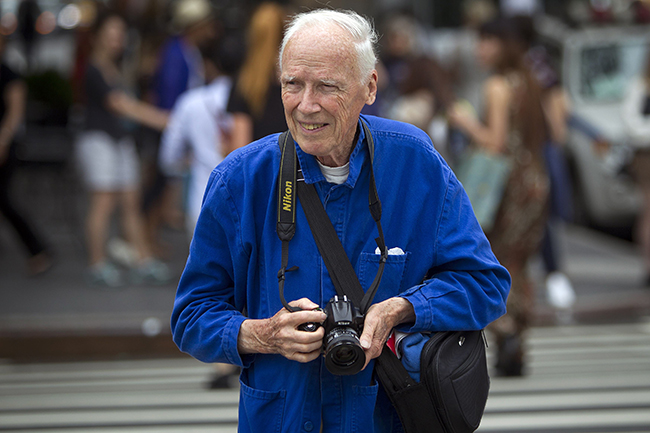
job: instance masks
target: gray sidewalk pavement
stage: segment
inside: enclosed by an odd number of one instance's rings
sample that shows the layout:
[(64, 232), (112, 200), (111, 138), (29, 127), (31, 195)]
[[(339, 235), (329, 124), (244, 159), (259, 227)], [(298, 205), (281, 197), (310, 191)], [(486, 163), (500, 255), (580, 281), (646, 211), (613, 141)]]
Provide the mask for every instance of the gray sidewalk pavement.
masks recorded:
[[(23, 167), (14, 179), (13, 192), (18, 205), (45, 240), (54, 254), (55, 264), (46, 274), (34, 277), (27, 274), (26, 255), (12, 230), (0, 215), (0, 358), (21, 357), (81, 356), (154, 351), (172, 354), (178, 353), (170, 338), (169, 320), (177, 283), (187, 256), (189, 242), (184, 231), (162, 228), (161, 239), (167, 253), (163, 259), (170, 268), (174, 278), (168, 283), (161, 285), (129, 285), (113, 289), (94, 286), (88, 283), (86, 270), (87, 258), (83, 233), (86, 208), (85, 195), (74, 173), (66, 166)], [(119, 234), (116, 225), (111, 232), (113, 237)]]
[[(650, 287), (645, 286), (647, 276), (637, 246), (630, 242), (590, 229), (579, 226), (568, 225), (561, 228), (558, 233), (560, 241), (558, 247), (561, 267), (572, 282), (576, 295), (576, 302), (573, 309), (573, 320), (580, 323), (624, 321), (632, 321), (650, 315)], [(537, 292), (536, 316), (534, 321), (538, 324), (553, 324), (557, 317), (556, 311), (551, 308), (546, 299), (545, 275), (539, 256), (531, 265)]]
[[(169, 256), (165, 259), (175, 277), (170, 283), (158, 286), (132, 285), (117, 289), (101, 288), (89, 285), (85, 278), (86, 256), (83, 240), (83, 201), (79, 202), (79, 192), (74, 185), (56, 186), (46, 177), (39, 181), (38, 177), (22, 183), (18, 191), (21, 203), (52, 247), (56, 258), (55, 266), (45, 275), (30, 278), (26, 273), (25, 258), (12, 232), (3, 220), (0, 225), (0, 358), (76, 356), (108, 356), (116, 354), (179, 354), (170, 339), (169, 320), (177, 281), (184, 266), (189, 243), (184, 232), (168, 229), (162, 230), (162, 241), (168, 245)], [(577, 226), (567, 226), (563, 232), (561, 248), (565, 270), (578, 293), (572, 319), (579, 323), (630, 320), (650, 314), (650, 289), (643, 286), (643, 266), (635, 246), (628, 242)], [(546, 301), (540, 261), (536, 260), (531, 267), (538, 285), (535, 324), (553, 324), (558, 317)]]

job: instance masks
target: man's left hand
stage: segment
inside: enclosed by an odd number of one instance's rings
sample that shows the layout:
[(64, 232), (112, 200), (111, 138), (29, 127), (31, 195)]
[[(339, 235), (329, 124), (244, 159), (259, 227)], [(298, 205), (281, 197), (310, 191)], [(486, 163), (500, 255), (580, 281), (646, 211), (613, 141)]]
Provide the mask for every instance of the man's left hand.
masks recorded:
[(372, 359), (376, 358), (382, 353), (383, 347), (389, 337), (391, 332), (394, 327), (402, 323), (415, 322), (415, 313), (412, 304), (404, 298), (398, 297), (394, 297), (373, 305), (369, 308), (364, 321), (364, 328), (360, 340), (366, 355), (366, 362), (363, 368), (365, 368)]

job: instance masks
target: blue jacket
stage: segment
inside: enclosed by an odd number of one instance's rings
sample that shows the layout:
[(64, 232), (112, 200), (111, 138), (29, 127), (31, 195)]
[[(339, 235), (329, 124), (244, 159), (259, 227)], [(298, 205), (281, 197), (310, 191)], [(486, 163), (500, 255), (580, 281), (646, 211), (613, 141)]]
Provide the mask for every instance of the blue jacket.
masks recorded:
[[(380, 392), (372, 374), (372, 366), (353, 376), (333, 376), (324, 366), (322, 357), (305, 365), (277, 355), (238, 355), (237, 340), (240, 324), (247, 318), (269, 318), (282, 308), (278, 292), (277, 274), (281, 264), (281, 243), (276, 234), (276, 189), (280, 159), (278, 135), (271, 135), (230, 154), (211, 174), (187, 263), (179, 284), (172, 317), (173, 338), (180, 349), (205, 362), (224, 362), (242, 366), (239, 420), (240, 432), (318, 432), (322, 423), (325, 432), (400, 431), (399, 422), (386, 397)], [(497, 262), (471, 208), (468, 198), (449, 167), (434, 149), (428, 135), (411, 125), (364, 115), (375, 141), (375, 174), (383, 211), (382, 223), (388, 248), (402, 248), (404, 255), (390, 255), (374, 302), (401, 295), (413, 304), (417, 321), (401, 328), (405, 332), (480, 329), (503, 314), (510, 283), (508, 272)], [(377, 230), (368, 208), (369, 158), (363, 130), (350, 157), (350, 175), (343, 185), (332, 185), (325, 180), (314, 157), (296, 148), (306, 181), (315, 185), (364, 289), (370, 286), (378, 267), (379, 256), (375, 254)], [(296, 234), (289, 246), (289, 266), (299, 265), (299, 270), (287, 274), (285, 296), (288, 301), (306, 297), (323, 306), (336, 292), (315, 244), (302, 208), (298, 203)], [(422, 283), (429, 269), (435, 277)]]

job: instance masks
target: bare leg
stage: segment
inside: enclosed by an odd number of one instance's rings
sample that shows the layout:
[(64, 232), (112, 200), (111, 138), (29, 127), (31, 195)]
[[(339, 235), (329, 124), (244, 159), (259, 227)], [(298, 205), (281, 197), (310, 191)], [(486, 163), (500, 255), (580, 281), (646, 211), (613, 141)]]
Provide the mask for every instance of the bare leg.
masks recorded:
[(146, 230), (143, 217), (140, 210), (140, 194), (138, 190), (128, 190), (121, 193), (122, 215), (122, 226), (127, 240), (136, 250), (138, 254), (138, 258), (140, 262), (152, 257), (150, 246), (147, 241), (145, 230)]
[(132, 190), (123, 192), (121, 197), (123, 206), (122, 219), (123, 226), (127, 240), (133, 245), (137, 252), (139, 257), (139, 262), (132, 272), (132, 279), (134, 283), (148, 282), (156, 284), (166, 283), (171, 279), (171, 275), (167, 266), (163, 263), (153, 258), (151, 248), (147, 241), (144, 219), (139, 206), (140, 202), (139, 191), (135, 190)]
[(526, 273), (526, 261), (515, 260), (510, 262), (501, 262), (511, 274), (512, 284), (507, 303), (507, 314), (493, 322), (489, 327), (496, 337), (498, 348), (497, 354), (496, 371), (498, 375), (509, 376), (519, 376), (523, 374), (524, 358), (524, 348), (523, 342), (528, 325), (534, 301), (532, 286)]
[(86, 222), (86, 234), (90, 265), (95, 265), (105, 260), (105, 246), (110, 219), (116, 205), (117, 199), (117, 193), (108, 191), (95, 191), (91, 193), (90, 207)]

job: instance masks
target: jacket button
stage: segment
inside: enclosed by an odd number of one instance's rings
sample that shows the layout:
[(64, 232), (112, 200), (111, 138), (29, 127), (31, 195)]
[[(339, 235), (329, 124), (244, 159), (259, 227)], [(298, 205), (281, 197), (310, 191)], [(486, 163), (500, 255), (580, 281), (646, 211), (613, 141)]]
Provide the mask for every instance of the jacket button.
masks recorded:
[(312, 431), (314, 427), (312, 422), (308, 421), (306, 421), (303, 426), (304, 430), (308, 432), (310, 432)]

